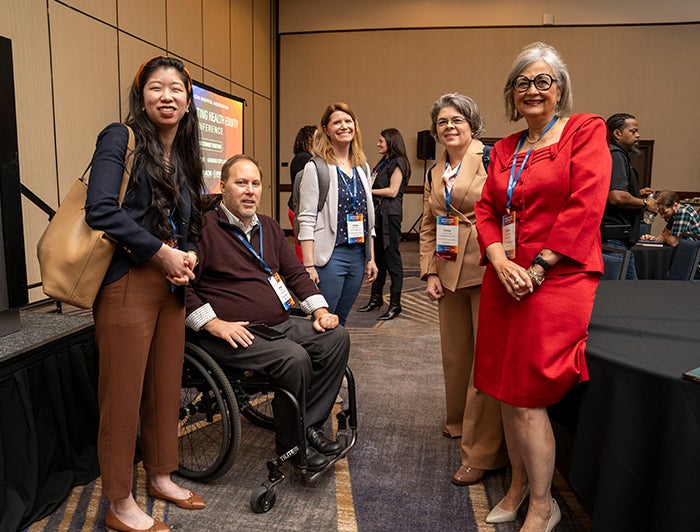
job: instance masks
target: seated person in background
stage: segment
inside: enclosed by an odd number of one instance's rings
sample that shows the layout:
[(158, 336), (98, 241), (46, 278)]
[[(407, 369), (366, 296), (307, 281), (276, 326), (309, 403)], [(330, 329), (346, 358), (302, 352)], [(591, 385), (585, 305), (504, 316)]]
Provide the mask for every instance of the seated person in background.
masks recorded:
[(664, 190), (655, 194), (655, 198), (658, 208), (658, 212), (667, 223), (663, 231), (658, 236), (646, 235), (641, 236), (641, 240), (652, 240), (668, 244), (674, 247), (677, 246), (681, 238), (686, 237), (691, 234), (700, 237), (700, 215), (689, 205), (680, 203), (679, 197), (675, 192), (668, 190)]
[[(338, 316), (329, 313), (325, 299), (295, 255), (278, 223), (269, 217), (257, 214), (262, 190), (262, 170), (258, 162), (246, 155), (236, 155), (223, 164), (220, 184), (222, 195), (221, 205), (205, 214), (199, 246), (199, 268), (196, 280), (186, 290), (187, 326), (198, 332), (197, 343), (212, 355), (224, 369), (252, 370), (265, 374), (276, 384), (288, 389), (297, 399), (305, 415), (307, 445), (306, 460), (309, 471), (317, 471), (328, 463), (328, 456), (338, 454), (342, 449), (340, 444), (325, 437), (320, 428), (329, 416), (341, 385), (349, 354), (350, 342), (348, 333), (339, 323)], [(273, 404), (277, 450), (280, 454), (297, 445), (295, 416), (287, 400), (274, 398)], [(276, 340), (267, 340), (251, 333), (246, 327), (250, 323), (265, 323), (287, 337)], [(301, 310), (313, 316), (313, 320), (290, 316), (290, 295), (285, 286), (301, 299)]]

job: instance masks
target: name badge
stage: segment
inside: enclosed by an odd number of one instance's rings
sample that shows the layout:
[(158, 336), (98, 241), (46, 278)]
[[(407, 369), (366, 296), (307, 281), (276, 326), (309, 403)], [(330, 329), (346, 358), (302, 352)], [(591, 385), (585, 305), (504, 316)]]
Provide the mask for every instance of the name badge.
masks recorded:
[(459, 239), (459, 219), (455, 216), (438, 216), (436, 228), (436, 256), (444, 260), (451, 261), (456, 261), (459, 249), (458, 247)]
[(364, 215), (361, 213), (349, 213), (347, 216), (347, 222), (348, 244), (365, 243), (364, 228)]
[(502, 241), (507, 258), (511, 260), (515, 259), (516, 255), (516, 212), (511, 212), (511, 213), (503, 215), (502, 220)]
[(285, 310), (289, 310), (294, 304), (294, 301), (279, 274), (275, 272), (275, 274), (269, 276), (268, 280), (274, 290), (282, 305)]

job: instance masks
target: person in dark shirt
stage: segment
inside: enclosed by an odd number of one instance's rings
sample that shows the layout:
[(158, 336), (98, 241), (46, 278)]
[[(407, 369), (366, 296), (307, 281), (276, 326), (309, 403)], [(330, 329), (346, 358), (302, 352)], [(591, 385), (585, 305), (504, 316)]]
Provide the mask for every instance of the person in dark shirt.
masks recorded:
[[(619, 113), (611, 116), (606, 120), (612, 161), (611, 184), (601, 228), (603, 245), (620, 249), (629, 249), (639, 240), (639, 227), (641, 214), (645, 210), (655, 214), (657, 210), (656, 201), (650, 195), (654, 192), (649, 188), (639, 189), (637, 174), (630, 161), (630, 154), (639, 153), (639, 132), (637, 119), (629, 113)], [(626, 275), (627, 279), (633, 280), (637, 279), (633, 256), (631, 257)], [(617, 255), (613, 252), (602, 251), (614, 260)]]
[[(267, 375), (273, 383), (289, 390), (296, 398), (305, 415), (307, 442), (306, 461), (309, 471), (321, 470), (328, 462), (328, 457), (342, 451), (342, 446), (324, 435), (321, 428), (329, 416), (342, 382), (349, 354), (350, 342), (348, 333), (339, 323), (338, 316), (330, 313), (325, 299), (293, 252), (279, 224), (269, 217), (258, 213), (262, 189), (262, 170), (256, 159), (238, 154), (224, 164), (221, 174), (222, 201), (217, 208), (206, 213), (199, 245), (199, 267), (196, 280), (186, 290), (187, 326), (197, 332), (197, 343), (214, 357), (220, 365), (241, 370), (253, 370)], [(295, 412), (285, 399), (276, 397), (273, 402), (277, 452), (281, 454), (297, 445)], [(286, 336), (281, 339), (269, 340), (256, 336), (245, 327), (252, 323), (264, 323)], [(301, 309), (313, 318), (308, 319), (289, 315), (293, 302), (291, 292), (299, 299)]]
[[(303, 170), (305, 165), (313, 157), (312, 148), (313, 142), (317, 127), (314, 125), (306, 125), (299, 130), (295, 139), (293, 150), (294, 156), (290, 164), (290, 181), (293, 190), (296, 175)], [(294, 229), (295, 216), (293, 208), (293, 198), (291, 193), (288, 202), (288, 216), (294, 236), (295, 250), (296, 254), (300, 261), (303, 261), (301, 248)]]

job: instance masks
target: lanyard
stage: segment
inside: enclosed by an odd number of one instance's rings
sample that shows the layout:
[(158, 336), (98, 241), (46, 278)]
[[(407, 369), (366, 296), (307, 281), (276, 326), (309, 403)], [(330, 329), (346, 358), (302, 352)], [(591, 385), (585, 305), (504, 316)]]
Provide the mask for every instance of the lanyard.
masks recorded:
[[(451, 199), (452, 187), (447, 186), (447, 183), (445, 183), (445, 193), (446, 213), (449, 217), (451, 206)], [(450, 165), (448, 158), (445, 164), (445, 173), (443, 176), (449, 172), (454, 176), (455, 181), (457, 177), (461, 166), (461, 161), (454, 170)]]
[(507, 199), (506, 212), (510, 212), (510, 208), (512, 200), (513, 191), (519, 180), (526, 164), (537, 142), (548, 132), (558, 119), (558, 116), (555, 115), (545, 128), (542, 133), (527, 152), (516, 174), (515, 173), (515, 168), (517, 164), (518, 153), (524, 144), (527, 134), (527, 130), (522, 134), (517, 148), (515, 152), (509, 178), (507, 190)]
[(250, 243), (245, 236), (238, 230), (234, 229), (233, 232), (243, 244), (253, 255), (261, 264), (268, 275), (273, 275), (273, 273), (263, 258), (263, 234), (261, 222), (262, 221), (258, 220), (259, 233), (260, 237), (260, 242), (259, 246), (260, 250), (259, 253), (255, 251)]
[(338, 175), (341, 179), (349, 196), (350, 196), (352, 200), (353, 212), (357, 212), (357, 173), (356, 168), (353, 167), (352, 178), (353, 185), (353, 189), (351, 190), (347, 182), (345, 173), (337, 166)]

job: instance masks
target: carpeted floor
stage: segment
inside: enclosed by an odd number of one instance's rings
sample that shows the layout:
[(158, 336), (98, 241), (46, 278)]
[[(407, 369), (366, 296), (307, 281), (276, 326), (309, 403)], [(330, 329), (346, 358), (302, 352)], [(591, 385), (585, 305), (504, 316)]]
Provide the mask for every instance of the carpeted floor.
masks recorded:
[[(362, 314), (353, 311), (348, 323), (352, 339), (350, 363), (357, 383), (358, 421), (358, 441), (348, 458), (337, 463), (334, 471), (307, 485), (296, 471), (286, 468), (287, 479), (278, 487), (276, 505), (266, 514), (253, 514), (248, 503), (250, 494), (266, 477), (265, 463), (274, 447), (272, 434), (243, 420), (240, 452), (230, 472), (213, 483), (202, 484), (181, 480), (182, 484), (202, 495), (208, 503), (207, 510), (188, 512), (152, 499), (146, 493), (144, 472), (140, 467), (135, 475), (135, 493), (141, 504), (176, 530), (191, 531), (318, 531), (323, 532), (436, 531), (517, 531), (523, 521), (495, 526), (485, 524), (484, 519), (490, 508), (503, 496), (508, 480), (507, 468), (488, 475), (483, 483), (470, 487), (456, 487), (449, 478), (459, 465), (459, 442), (441, 436), (444, 403), (436, 307), (424, 294), (424, 284), (417, 277), (417, 242), (402, 243), (406, 274), (402, 304), (404, 310), (398, 318), (387, 322), (375, 321), (379, 311)], [(62, 506), (46, 519), (33, 525), (29, 531), (104, 531), (103, 518), (107, 503), (100, 499), (99, 479), (89, 485), (76, 488)], [(554, 494), (561, 506), (563, 517), (558, 532), (589, 531), (590, 521), (560, 473), (558, 466), (554, 479)], [(565, 463), (571, 437), (560, 427), (557, 432), (561, 441), (559, 462)], [(370, 288), (365, 285), (355, 307), (366, 304)]]

